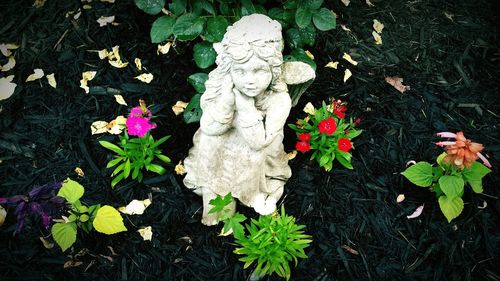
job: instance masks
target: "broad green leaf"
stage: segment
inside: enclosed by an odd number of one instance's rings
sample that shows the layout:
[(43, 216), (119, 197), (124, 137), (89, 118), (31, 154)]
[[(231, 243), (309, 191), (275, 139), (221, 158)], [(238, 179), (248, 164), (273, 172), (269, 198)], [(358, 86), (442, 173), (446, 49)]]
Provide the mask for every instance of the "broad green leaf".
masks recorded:
[(424, 161), (416, 163), (408, 168), (403, 172), (401, 174), (406, 177), (409, 181), (418, 186), (425, 187), (431, 186), (433, 177), (432, 172), (432, 166), (427, 162), (422, 162)]
[(62, 185), (57, 195), (66, 199), (66, 201), (72, 204), (74, 203), (82, 197), (85, 191), (83, 186), (77, 182), (72, 180), (69, 178), (67, 178)]
[(464, 202), (463, 202), (462, 198), (459, 197), (451, 198), (444, 195), (438, 198), (440, 208), (443, 213), (449, 222), (460, 215), (463, 210), (464, 206)]
[(74, 222), (70, 222), (68, 223), (56, 223), (52, 226), (51, 231), (53, 237), (55, 241), (61, 248), (63, 252), (73, 245), (76, 241), (77, 235), (77, 224)]
[(182, 14), (186, 11), (187, 4), (187, 0), (173, 0), (171, 4), (169, 4), (169, 9), (177, 16), (181, 15)]
[(202, 14), (203, 10), (213, 15), (215, 14), (215, 11), (213, 5), (207, 0), (197, 0), (192, 4), (193, 6), (193, 13), (200, 15)]
[(161, 11), (165, 5), (165, 0), (134, 0), (135, 3), (138, 8), (149, 14), (154, 15), (155, 15), (161, 12)]
[(229, 23), (225, 17), (219, 16), (214, 16), (216, 17), (209, 18), (207, 21), (207, 25), (206, 30), (204, 36), (207, 41), (213, 43), (222, 41), (224, 34), (226, 30), (229, 25)]
[(188, 13), (181, 16), (177, 19), (175, 24), (173, 28), (173, 32), (177, 39), (181, 41), (189, 41), (194, 39), (200, 35), (203, 31), (205, 22), (204, 19), (193, 14)]
[(336, 17), (334, 13), (326, 8), (322, 8), (317, 11), (315, 11), (312, 17), (313, 22), (316, 27), (317, 28), (322, 31), (327, 31), (335, 28), (336, 26)]
[(185, 122), (189, 124), (190, 123), (198, 122), (200, 119), (202, 114), (202, 110), (200, 106), (200, 99), (201, 95), (199, 94), (195, 94), (191, 99), (188, 105), (185, 109), (183, 113), (183, 117)]
[(305, 28), (300, 28), (298, 29), (301, 40), (305, 45), (313, 46), (315, 42), (316, 36), (316, 29), (311, 25), (310, 25)]
[(220, 212), (233, 201), (232, 195), (230, 192), (223, 197), (219, 195), (215, 198), (209, 201), (209, 204), (213, 206), (215, 206), (210, 209), (209, 214), (214, 213)]
[(188, 78), (188, 82), (192, 85), (196, 92), (201, 94), (205, 92), (206, 88), (205, 87), (205, 83), (207, 79), (208, 81), (208, 74), (204, 73), (197, 73), (190, 75)]
[(111, 143), (107, 141), (99, 141), (100, 145), (120, 155), (125, 155), (125, 152), (119, 147), (114, 144)]
[(466, 181), (470, 184), (472, 188), (475, 193), (479, 193), (483, 192), (482, 182), (482, 178), (487, 174), (491, 172), (491, 170), (482, 164), (476, 161), (475, 160), (470, 168), (465, 167), (462, 173), (462, 174)]
[(193, 48), (195, 62), (198, 67), (204, 69), (209, 67), (214, 64), (216, 57), (216, 53), (212, 46), (212, 43), (210, 43), (205, 41), (195, 44)]
[(177, 20), (173, 17), (165, 15), (159, 18), (154, 21), (150, 32), (151, 42), (154, 43), (160, 43), (166, 40), (170, 36), (173, 34), (173, 27), (176, 21)]
[(436, 161), (439, 166), (443, 166), (443, 160), (446, 156), (447, 154), (448, 153), (444, 152), (442, 153), (437, 157)]
[(296, 10), (295, 17), (295, 21), (298, 27), (303, 28), (305, 28), (311, 24), (311, 20), (313, 15), (310, 9), (300, 7)]
[(108, 235), (118, 233), (123, 231), (127, 231), (127, 230), (123, 223), (123, 219), (118, 211), (114, 208), (108, 205), (104, 205), (98, 210), (94, 220), (93, 225), (96, 230), (97, 231)]
[(224, 232), (228, 233), (231, 229), (233, 232), (233, 234), (236, 239), (242, 239), (244, 236), (244, 228), (242, 224), (241, 223), (246, 220), (246, 217), (242, 214), (241, 214), (237, 212), (235, 214), (224, 222)]
[(91, 216), (95, 216), (95, 215), (100, 208), (101, 207), (100, 204), (97, 204), (89, 206), (88, 211), (89, 215)]
[[(315, 62), (310, 58), (307, 55), (303, 49), (295, 49), (288, 55), (284, 56), (284, 60), (288, 62), (291, 61), (300, 61), (308, 64), (316, 71), (317, 66)], [(319, 116), (314, 116), (320, 120), (323, 119)], [(320, 113), (319, 112), (318, 109), (316, 112)]]
[(458, 196), (463, 192), (464, 188), (464, 181), (462, 177), (460, 176), (455, 176), (445, 175), (441, 177), (440, 176), (439, 183), (440, 187), (444, 194), (449, 198), (453, 198)]
[(241, 8), (242, 16), (249, 15), (257, 12), (251, 0), (241, 0), (241, 4), (242, 4)]
[(303, 42), (298, 29), (294, 28), (291, 28), (286, 31), (286, 42), (292, 49), (301, 48), (306, 44)]
[(305, 1), (301, 1), (305, 7), (306, 7), (312, 10), (316, 10), (320, 8), (323, 3), (323, 0), (303, 0)]

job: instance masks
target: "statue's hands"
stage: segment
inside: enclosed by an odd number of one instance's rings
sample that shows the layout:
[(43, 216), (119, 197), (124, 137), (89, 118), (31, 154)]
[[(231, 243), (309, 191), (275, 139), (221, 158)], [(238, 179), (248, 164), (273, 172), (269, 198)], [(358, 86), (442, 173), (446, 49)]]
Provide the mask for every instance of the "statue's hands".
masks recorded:
[(250, 97), (241, 93), (240, 91), (233, 87), (233, 91), (235, 99), (236, 108), (238, 111), (245, 112), (255, 110), (255, 101), (253, 97)]
[(235, 103), (235, 94), (233, 93), (233, 89), (234, 85), (231, 78), (230, 77), (226, 77), (223, 82), (222, 86), (221, 87), (221, 98), (224, 104), (225, 104), (232, 107)]

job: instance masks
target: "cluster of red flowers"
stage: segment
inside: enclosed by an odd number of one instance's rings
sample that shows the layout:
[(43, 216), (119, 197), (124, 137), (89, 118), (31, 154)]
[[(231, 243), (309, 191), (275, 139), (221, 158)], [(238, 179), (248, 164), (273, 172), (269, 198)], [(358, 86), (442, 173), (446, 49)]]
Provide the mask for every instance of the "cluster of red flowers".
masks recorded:
[(297, 151), (304, 152), (306, 152), (310, 150), (310, 142), (309, 144), (310, 138), (311, 138), (309, 133), (303, 133), (298, 135), (299, 140), (301, 140), (296, 143), (296, 147)]

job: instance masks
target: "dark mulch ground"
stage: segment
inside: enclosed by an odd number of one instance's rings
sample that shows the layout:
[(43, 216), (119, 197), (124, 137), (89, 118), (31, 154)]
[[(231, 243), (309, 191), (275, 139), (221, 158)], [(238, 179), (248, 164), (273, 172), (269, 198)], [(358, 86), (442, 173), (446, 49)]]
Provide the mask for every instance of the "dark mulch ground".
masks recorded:
[[(328, 174), (309, 161), (307, 155), (300, 155), (291, 162), (293, 173), (283, 200), (289, 213), (305, 225), (315, 241), (307, 250), (309, 259), (302, 261), (292, 274), (292, 280), (500, 280), (500, 232), (499, 175), (496, 171), (500, 165), (499, 122), (499, 22), (497, 1), (372, 1), (376, 6), (371, 8), (362, 1), (353, 1), (347, 8), (339, 1), (329, 1), (328, 5), (338, 14), (338, 21), (353, 31), (336, 30), (323, 34), (312, 51), (319, 66), (318, 78), (290, 115), (289, 123), (302, 116), (301, 108), (308, 100), (316, 104), (333, 96), (348, 101), (354, 115), (362, 118), (363, 135), (356, 140), (353, 172), (337, 167)], [(82, 5), (79, 1), (48, 1), (42, 9), (31, 8), (32, 1), (3, 1), (0, 5), (0, 42), (16, 42), (22, 45), (16, 53), (15, 81), (18, 85), (16, 95), (0, 104), (0, 196), (25, 194), (36, 184), (60, 181), (68, 177), (77, 178), (74, 169), (79, 165), (86, 175), (78, 179), (86, 188), (85, 201), (90, 204), (97, 202), (120, 206), (135, 198), (145, 198), (152, 193), (153, 203), (142, 217), (129, 217), (126, 223), (132, 231), (111, 236), (96, 234), (80, 236), (72, 251), (64, 254), (57, 248), (46, 250), (38, 238), (43, 235), (34, 223), (21, 234), (14, 237), (15, 219), (11, 211), (0, 231), (0, 279), (51, 280), (73, 279), (98, 280), (245, 280), (252, 270), (244, 270), (234, 254), (232, 239), (217, 237), (219, 229), (200, 225), (201, 199), (182, 187), (182, 178), (172, 173), (162, 177), (150, 178), (143, 184), (130, 182), (114, 190), (109, 187), (110, 180), (104, 166), (110, 156), (96, 141), (110, 137), (90, 136), (89, 125), (96, 120), (110, 120), (128, 110), (114, 101), (113, 95), (117, 89), (131, 105), (141, 98), (154, 105), (158, 126), (155, 135), (173, 135), (164, 148), (175, 164), (186, 155), (197, 125), (187, 125), (169, 109), (178, 100), (188, 100), (195, 93), (185, 79), (197, 70), (192, 60), (191, 45), (181, 44), (165, 56), (156, 56), (156, 45), (149, 43), (149, 27), (154, 18), (139, 11), (131, 1), (118, 1), (114, 4), (96, 2), (76, 21), (64, 16)], [(435, 132), (464, 130), (467, 137), (484, 144), (495, 170), (485, 178), (485, 194), (464, 193), (464, 213), (450, 224), (446, 222), (432, 193), (411, 185), (399, 175), (409, 160), (432, 161), (441, 151), (433, 145)], [(131, 62), (137, 56), (156, 78), (149, 86), (131, 78), (139, 74), (134, 68), (115, 69), (88, 50), (108, 48), (119, 44), (123, 56)], [(45, 79), (29, 83), (23, 82), (35, 67), (56, 75), (59, 87), (52, 90)], [(78, 87), (82, 71), (97, 70), (99, 74), (90, 82), (92, 93), (86, 94)], [(355, 67), (342, 60), (340, 70), (322, 68), (328, 61), (340, 59), (344, 51), (361, 63)], [(385, 76), (400, 76), (411, 89), (403, 95), (384, 82)], [(371, 35), (373, 18), (384, 23), (383, 45), (376, 46)], [(100, 15), (116, 15), (119, 26), (98, 27), (96, 20)], [(144, 242), (134, 229), (150, 225), (154, 228), (153, 242)], [(426, 205), (420, 218), (409, 220), (405, 217), (421, 204)], [(287, 151), (293, 150), (294, 134), (287, 128), (285, 142)], [(72, 259), (83, 262), (79, 267), (63, 269), (63, 263)], [(346, 66), (355, 74), (346, 84), (341, 81)], [(407, 199), (401, 204), (395, 203), (396, 195), (404, 192)], [(358, 255), (345, 251), (346, 246), (358, 251)], [(485, 200), (488, 207), (479, 210)]]

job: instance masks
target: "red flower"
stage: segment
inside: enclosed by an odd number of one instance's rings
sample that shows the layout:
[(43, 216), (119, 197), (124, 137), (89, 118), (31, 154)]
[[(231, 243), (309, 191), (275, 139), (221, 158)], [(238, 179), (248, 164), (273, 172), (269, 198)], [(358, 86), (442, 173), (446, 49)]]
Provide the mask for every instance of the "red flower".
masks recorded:
[[(333, 112), (336, 115), (341, 119), (343, 119), (345, 116), (345, 111), (348, 109), (343, 105), (339, 105), (341, 106), (336, 107)], [(334, 106), (335, 108), (335, 105)]]
[(355, 124), (360, 124), (361, 120), (361, 118), (356, 118), (355, 120)]
[(301, 141), (306, 142), (310, 141), (311, 137), (309, 133), (301, 133), (303, 134), (299, 134), (298, 137)]
[(349, 139), (345, 138), (340, 138), (338, 141), (338, 149), (344, 152), (348, 152), (352, 147), (352, 144)]
[(296, 150), (302, 152), (306, 152), (310, 150), (310, 145), (309, 143), (304, 141), (299, 141), (301, 142), (297, 142), (295, 148), (296, 146)]
[(320, 121), (318, 125), (318, 126), (320, 133), (324, 133), (328, 135), (330, 135), (334, 133), (337, 127), (335, 123), (335, 120), (331, 117), (328, 118), (328, 119)]

